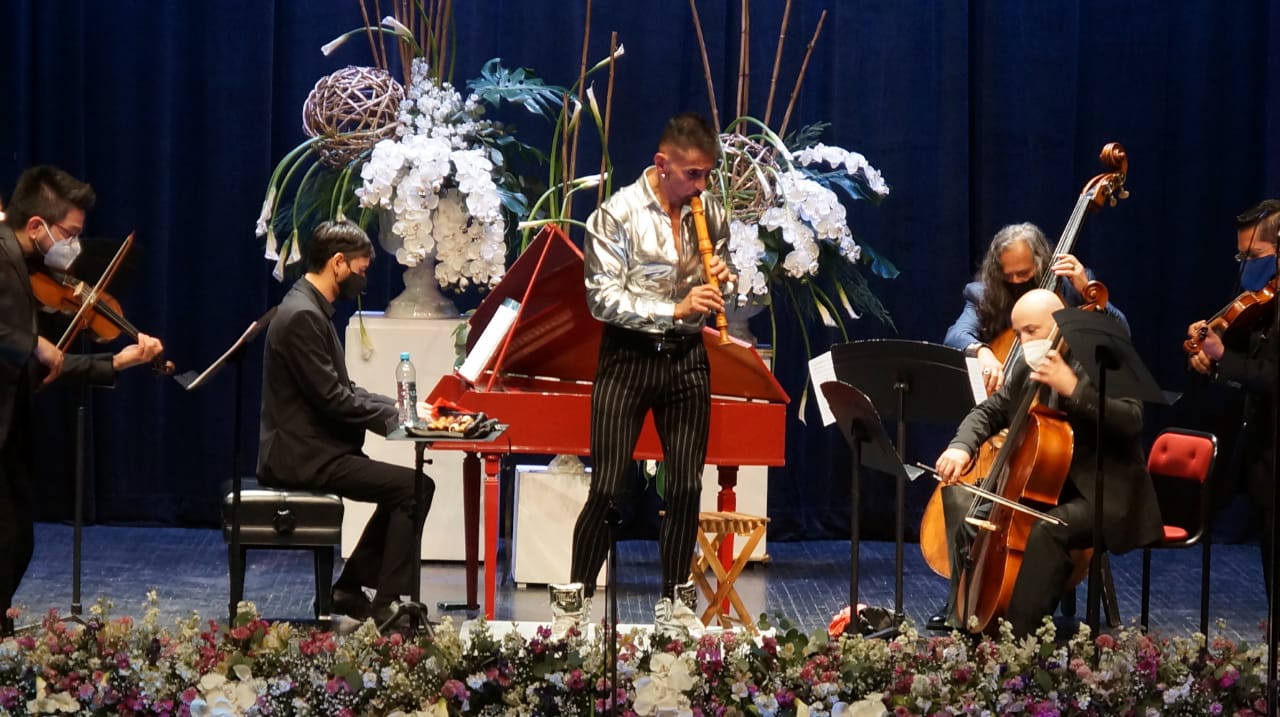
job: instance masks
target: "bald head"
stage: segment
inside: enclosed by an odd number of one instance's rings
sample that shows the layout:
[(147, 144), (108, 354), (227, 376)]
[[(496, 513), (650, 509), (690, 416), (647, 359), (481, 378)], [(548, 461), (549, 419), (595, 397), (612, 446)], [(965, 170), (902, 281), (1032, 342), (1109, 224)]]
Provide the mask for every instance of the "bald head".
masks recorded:
[(1066, 307), (1061, 298), (1054, 292), (1042, 289), (1035, 289), (1026, 293), (1014, 304), (1011, 314), (1012, 327), (1022, 342), (1048, 337), (1055, 325), (1053, 313)]

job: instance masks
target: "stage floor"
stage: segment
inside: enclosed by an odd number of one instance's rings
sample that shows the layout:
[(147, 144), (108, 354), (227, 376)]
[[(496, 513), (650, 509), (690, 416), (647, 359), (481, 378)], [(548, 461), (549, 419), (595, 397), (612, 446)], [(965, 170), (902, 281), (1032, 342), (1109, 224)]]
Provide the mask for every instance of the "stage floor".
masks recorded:
[[(191, 529), (91, 526), (84, 529), (81, 598), (85, 611), (101, 597), (114, 603), (113, 614), (140, 616), (148, 590), (157, 590), (165, 623), (195, 611), (203, 618), (224, 620), (228, 593), (225, 546), (215, 529)], [(849, 602), (849, 543), (845, 541), (769, 542), (770, 562), (752, 564), (738, 581), (739, 591), (752, 614), (780, 615), (808, 631), (825, 626), (834, 613)], [(1261, 642), (1267, 609), (1256, 545), (1214, 545), (1209, 630), (1215, 633), (1214, 620), (1226, 620), (1225, 636)], [(302, 551), (259, 551), (249, 551), (245, 596), (269, 619), (309, 619), (313, 584), (310, 554)], [(53, 608), (67, 615), (72, 601), (72, 528), (64, 524), (37, 524), (35, 559), (14, 600), (25, 612), (17, 623), (26, 625)], [(1195, 632), (1199, 621), (1199, 549), (1154, 551), (1151, 630), (1179, 636)], [(621, 623), (651, 623), (660, 581), (656, 542), (628, 541), (619, 545), (619, 611)], [(946, 582), (927, 569), (915, 544), (904, 545), (903, 611), (920, 626), (945, 598)], [(895, 598), (895, 545), (883, 541), (863, 543), (859, 601), (892, 609)], [(517, 587), (508, 576), (505, 549), (499, 552), (505, 575), (499, 586), (495, 617), (500, 620), (541, 621), (550, 619), (545, 587)], [(461, 563), (422, 563), (422, 596), (437, 619), (436, 602), (464, 597), (464, 572)], [(1123, 622), (1136, 622), (1140, 613), (1141, 551), (1111, 559)], [(1078, 617), (1084, 618), (1084, 584), (1078, 592)], [(596, 608), (594, 619), (599, 619), (603, 605)]]

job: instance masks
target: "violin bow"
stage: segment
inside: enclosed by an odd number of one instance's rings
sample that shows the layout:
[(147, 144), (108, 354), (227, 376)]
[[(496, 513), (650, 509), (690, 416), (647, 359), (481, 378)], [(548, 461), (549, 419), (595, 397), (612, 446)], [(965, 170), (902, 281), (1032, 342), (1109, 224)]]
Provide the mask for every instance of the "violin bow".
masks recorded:
[(64, 351), (78, 332), (84, 328), (84, 318), (90, 307), (96, 305), (99, 296), (107, 288), (131, 246), (134, 240), (135, 232), (131, 232), (123, 242), (95, 285), (84, 299), (80, 302), (80, 306), (57, 345), (59, 351)]

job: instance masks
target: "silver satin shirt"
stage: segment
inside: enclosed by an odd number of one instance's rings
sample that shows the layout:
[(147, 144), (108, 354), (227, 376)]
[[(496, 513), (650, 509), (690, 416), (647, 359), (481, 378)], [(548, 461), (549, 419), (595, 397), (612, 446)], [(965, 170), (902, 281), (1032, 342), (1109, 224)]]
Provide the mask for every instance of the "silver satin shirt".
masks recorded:
[[(604, 322), (639, 331), (661, 333), (672, 329), (681, 333), (696, 333), (705, 324), (706, 316), (696, 316), (677, 321), (673, 317), (675, 305), (687, 295), (692, 287), (705, 282), (691, 208), (684, 206), (681, 213), (682, 251), (678, 257), (670, 219), (646, 178), (652, 166), (633, 183), (617, 191), (588, 218), (584, 254), (587, 303), (594, 317)], [(729, 232), (723, 206), (704, 193), (703, 203), (709, 236), (717, 252), (726, 263)], [(730, 287), (722, 285), (725, 295), (731, 295)]]

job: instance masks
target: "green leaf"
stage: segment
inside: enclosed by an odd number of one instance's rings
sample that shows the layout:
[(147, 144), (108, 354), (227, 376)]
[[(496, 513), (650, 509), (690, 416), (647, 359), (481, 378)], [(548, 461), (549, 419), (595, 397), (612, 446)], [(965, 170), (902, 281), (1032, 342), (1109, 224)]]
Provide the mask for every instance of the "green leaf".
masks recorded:
[(564, 88), (546, 84), (531, 71), (525, 68), (508, 69), (501, 66), (501, 58), (492, 58), (483, 65), (479, 77), (468, 81), (467, 87), (486, 103), (496, 107), (504, 101), (523, 106), (530, 113), (539, 115), (551, 121), (560, 110)]

